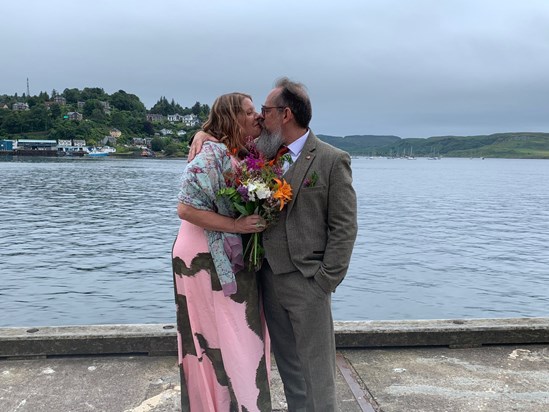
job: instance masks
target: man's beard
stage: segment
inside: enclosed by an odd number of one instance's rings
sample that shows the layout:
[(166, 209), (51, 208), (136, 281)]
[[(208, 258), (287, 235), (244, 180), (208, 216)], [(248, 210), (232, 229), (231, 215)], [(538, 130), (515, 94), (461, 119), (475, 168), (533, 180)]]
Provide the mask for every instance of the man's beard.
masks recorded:
[(284, 141), (281, 130), (274, 132), (270, 132), (265, 129), (263, 129), (260, 135), (257, 140), (256, 145), (257, 149), (264, 154), (267, 159), (271, 159), (275, 157), (277, 153), (279, 148), (283, 145)]

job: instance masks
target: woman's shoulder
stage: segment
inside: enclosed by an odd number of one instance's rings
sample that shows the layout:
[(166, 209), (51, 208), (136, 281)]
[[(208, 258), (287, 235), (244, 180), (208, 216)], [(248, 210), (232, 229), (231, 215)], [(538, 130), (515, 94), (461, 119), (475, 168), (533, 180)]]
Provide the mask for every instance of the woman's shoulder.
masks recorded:
[(210, 147), (214, 150), (222, 150), (226, 151), (227, 149), (226, 145), (225, 144), (220, 142), (207, 141), (203, 143), (203, 147), (209, 146)]
[(227, 154), (227, 150), (228, 150), (225, 144), (218, 142), (205, 141), (203, 144), (201, 151), (199, 154), (201, 153), (207, 156), (212, 156), (218, 157)]

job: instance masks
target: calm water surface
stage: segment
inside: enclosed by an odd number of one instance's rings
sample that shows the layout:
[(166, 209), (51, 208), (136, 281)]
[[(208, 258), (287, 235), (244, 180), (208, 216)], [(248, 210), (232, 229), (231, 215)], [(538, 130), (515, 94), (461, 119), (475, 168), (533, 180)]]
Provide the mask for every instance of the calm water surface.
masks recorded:
[[(353, 158), (353, 171), (359, 206), (359, 233), (349, 273), (333, 297), (335, 319), (343, 320), (461, 318), (549, 316), (549, 161), (486, 159), (398, 160)], [(181, 160), (131, 159), (0, 159), (0, 326), (175, 322), (170, 252), (179, 224), (175, 209), (180, 173), (186, 163)]]

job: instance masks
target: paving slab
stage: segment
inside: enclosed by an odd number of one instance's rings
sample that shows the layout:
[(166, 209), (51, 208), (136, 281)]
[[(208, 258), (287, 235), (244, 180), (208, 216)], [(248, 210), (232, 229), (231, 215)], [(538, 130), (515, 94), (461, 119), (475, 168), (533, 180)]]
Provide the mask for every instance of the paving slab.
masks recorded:
[[(87, 412), (91, 411), (112, 412), (173, 412), (180, 411), (180, 384), (176, 356), (101, 356), (99, 357), (60, 357), (17, 360), (13, 359), (0, 361), (0, 412)], [(337, 382), (338, 398), (338, 410), (342, 412), (361, 412), (352, 392), (340, 373)], [(286, 411), (287, 407), (279, 374), (273, 362), (271, 384), (273, 408), (276, 411)]]
[(545, 345), (509, 345), (473, 348), (453, 349), (442, 347), (416, 348), (391, 348), (360, 350), (345, 350), (341, 352), (352, 365), (360, 379), (362, 387), (370, 394), (377, 405), (376, 409), (385, 412), (465, 412), (473, 411), (502, 412), (526, 411), (531, 412), (549, 412), (549, 347)]

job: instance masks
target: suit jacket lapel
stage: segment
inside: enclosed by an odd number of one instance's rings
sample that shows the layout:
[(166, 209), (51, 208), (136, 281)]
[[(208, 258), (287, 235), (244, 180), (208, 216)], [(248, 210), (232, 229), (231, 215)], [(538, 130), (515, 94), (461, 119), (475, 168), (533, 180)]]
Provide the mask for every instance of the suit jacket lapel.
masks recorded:
[(307, 173), (315, 157), (316, 143), (316, 137), (311, 130), (301, 153), (293, 166), (293, 170), (289, 179), (289, 183), (292, 188), (292, 200), (288, 205), (287, 215), (290, 213), (300, 190)]

